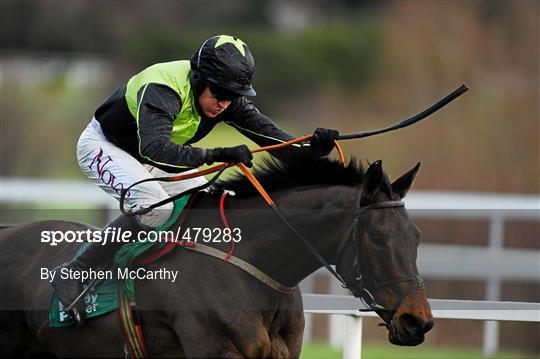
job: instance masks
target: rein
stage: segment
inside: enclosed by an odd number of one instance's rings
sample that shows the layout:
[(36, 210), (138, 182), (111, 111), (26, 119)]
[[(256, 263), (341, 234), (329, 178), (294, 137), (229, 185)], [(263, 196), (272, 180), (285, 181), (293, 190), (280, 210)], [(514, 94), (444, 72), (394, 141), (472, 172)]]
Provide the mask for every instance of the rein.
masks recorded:
[[(226, 169), (234, 165), (233, 163), (223, 163), (195, 173), (168, 177), (158, 177), (145, 179), (134, 183), (125, 189), (120, 196), (120, 209), (122, 213), (128, 216), (132, 216), (144, 214), (149, 212), (153, 209), (166, 203), (171, 202), (187, 194), (199, 191), (213, 184)], [(126, 210), (124, 207), (125, 197), (130, 189), (139, 184), (146, 182), (154, 181), (173, 182), (203, 176), (214, 172), (218, 172), (212, 179), (205, 184), (188, 190), (147, 207), (137, 211)], [(303, 244), (332, 275), (346, 287), (345, 283), (339, 275), (330, 265), (318, 252), (312, 244), (285, 218), (269, 195), (249, 169), (242, 163), (236, 164), (243, 173), (267, 203), (287, 226), (300, 238)], [(280, 144), (258, 148), (251, 151), (253, 153), (278, 149), (298, 143), (309, 141), (313, 136), (304, 136)], [(345, 161), (341, 147), (336, 139), (334, 142), (340, 156), (341, 163), (344, 164)]]
[[(141, 215), (147, 213), (153, 209), (181, 197), (186, 194), (201, 190), (212, 185), (216, 181), (226, 168), (233, 166), (233, 163), (222, 163), (217, 165), (195, 173), (166, 177), (159, 177), (146, 179), (136, 182), (122, 191), (120, 198), (120, 209), (122, 213), (128, 216)], [(124, 209), (125, 196), (132, 187), (145, 182), (154, 181), (170, 182), (193, 178), (206, 175), (214, 172), (218, 172), (207, 184), (194, 188), (159, 202), (135, 212)], [(342, 165), (345, 161), (343, 152), (337, 140), (358, 139), (376, 135), (404, 128), (414, 124), (424, 119), (448, 104), (470, 89), (464, 83), (462, 85), (440, 100), (423, 111), (392, 126), (377, 130), (345, 135), (339, 135), (334, 142), (340, 158)], [(313, 136), (303, 136), (280, 144), (262, 147), (251, 150), (252, 153), (275, 150), (298, 143), (310, 141)], [(238, 165), (254, 185), (256, 186), (257, 181), (251, 181), (252, 176), (250, 178), (240, 165)], [(269, 197), (264, 199), (273, 203)], [(262, 191), (259, 191), (262, 196)]]
[[(144, 179), (136, 182), (132, 184), (122, 191), (119, 202), (120, 210), (124, 215), (129, 216), (143, 215), (158, 207), (182, 197), (183, 196), (197, 192), (213, 185), (223, 173), (225, 169), (237, 165), (266, 200), (273, 203), (269, 196), (263, 190), (264, 196), (259, 189), (260, 184), (246, 167), (241, 163), (236, 164), (232, 163), (222, 163), (194, 173), (165, 177), (156, 177)], [(126, 210), (124, 206), (126, 196), (130, 189), (142, 183), (154, 181), (165, 182), (174, 182), (204, 176), (212, 173), (217, 173), (208, 182), (200, 186), (192, 188), (144, 208), (137, 211)], [(312, 136), (303, 136), (298, 138), (275, 145), (262, 147), (251, 150), (252, 153), (267, 151), (283, 148), (297, 143), (306, 142), (311, 140)], [(341, 164), (345, 164), (344, 154), (339, 144), (336, 139), (334, 143), (339, 155)]]
[[(387, 308), (377, 303), (373, 295), (367, 288), (364, 283), (363, 275), (360, 268), (359, 252), (364, 256), (364, 262), (367, 263), (365, 256), (365, 251), (359, 251), (357, 247), (359, 235), (359, 217), (363, 214), (370, 210), (392, 208), (405, 206), (404, 201), (387, 201), (356, 208), (354, 213), (353, 222), (338, 252), (337, 263), (342, 256), (344, 249), (351, 238), (353, 239), (355, 257), (354, 264), (356, 271), (355, 283), (359, 290), (350, 287), (334, 269), (330, 265), (311, 243), (286, 219), (276, 205), (262, 186), (245, 165), (241, 163), (238, 166), (278, 216), (296, 235), (302, 243), (321, 264), (341, 283), (343, 287), (351, 291), (355, 297), (360, 298), (369, 309), (363, 309), (360, 311), (386, 310), (395, 311), (406, 297), (415, 290), (424, 288), (423, 281), (418, 274), (414, 276), (398, 278), (380, 283), (372, 280), (376, 290), (397, 284), (411, 281), (414, 285), (402, 294), (391, 308)], [(361, 189), (359, 189), (355, 205), (361, 203)]]
[[(232, 163), (223, 163), (195, 173), (168, 177), (149, 178), (136, 182), (124, 190), (120, 198), (120, 205), (122, 213), (131, 216), (147, 213), (153, 209), (190, 193), (197, 192), (213, 184), (226, 169), (236, 164)], [(310, 242), (286, 219), (270, 196), (253, 174), (243, 163), (237, 163), (239, 168), (261, 196), (277, 215), (291, 230), (302, 243), (319, 262), (341, 283), (343, 287), (351, 291), (355, 297), (360, 298), (369, 308), (360, 311), (389, 310), (375, 301), (374, 297), (364, 284), (363, 277), (360, 271), (356, 239), (353, 243), (355, 247), (355, 266), (357, 273), (355, 280), (359, 289), (351, 288), (331, 266)], [(172, 182), (206, 175), (217, 172), (206, 184), (193, 188), (159, 202), (135, 212), (124, 210), (125, 194), (133, 187), (143, 182), (156, 181)], [(338, 252), (338, 260), (341, 255), (353, 232), (357, 239), (358, 231), (359, 216), (369, 210), (404, 206), (403, 201), (389, 201), (356, 208), (353, 223), (344, 241)], [(418, 288), (423, 288), (423, 283), (418, 274), (414, 277), (401, 278), (375, 285), (376, 290), (402, 282), (413, 282), (417, 284), (402, 295), (393, 307), (395, 309), (413, 291)], [(312, 136), (304, 136), (299, 138), (276, 145), (263, 147), (252, 150), (252, 153), (282, 148), (293, 144), (310, 140)], [(345, 163), (343, 153), (339, 144), (336, 140), (335, 145), (340, 155), (341, 164)], [(355, 203), (360, 204), (361, 189), (360, 189)]]
[[(226, 168), (233, 167), (234, 163), (222, 163), (195, 173), (166, 177), (149, 178), (134, 183), (124, 190), (120, 197), (120, 209), (123, 214), (130, 216), (145, 214), (153, 209), (187, 194), (199, 191), (214, 184)], [(307, 239), (285, 218), (269, 195), (252, 173), (243, 163), (236, 164), (268, 204), (280, 218), (296, 235), (317, 260), (346, 288), (359, 298), (372, 310), (389, 310), (376, 302), (372, 294), (365, 285), (364, 278), (360, 268), (359, 252), (362, 252), (366, 263), (364, 251), (358, 251), (359, 216), (369, 210), (399, 207), (404, 207), (403, 201), (388, 201), (356, 208), (352, 225), (338, 251), (337, 263), (342, 256), (345, 248), (351, 237), (357, 238), (353, 241), (355, 255), (354, 264), (356, 271), (355, 283), (359, 290), (349, 287), (341, 277), (330, 265)], [(142, 183), (152, 181), (174, 182), (206, 175), (217, 172), (206, 184), (196, 187), (137, 211), (125, 210), (124, 205), (126, 195), (131, 188)], [(461, 86), (439, 101), (420, 113), (389, 127), (378, 130), (346, 135), (340, 135), (334, 142), (343, 165), (345, 161), (344, 156), (338, 140), (354, 139), (367, 137), (407, 127), (422, 120), (454, 100), (468, 90), (467, 85), (463, 84)], [(414, 290), (424, 288), (422, 279), (417, 273), (415, 276), (399, 278), (379, 283), (372, 279), (375, 290), (379, 290), (386, 287), (401, 283), (413, 283), (414, 285), (402, 294), (391, 310), (397, 309), (403, 300)], [(254, 153), (278, 149), (298, 143), (310, 141), (313, 136), (303, 136), (298, 138), (275, 145), (257, 148), (250, 151)], [(356, 205), (360, 206), (361, 188), (358, 193)]]

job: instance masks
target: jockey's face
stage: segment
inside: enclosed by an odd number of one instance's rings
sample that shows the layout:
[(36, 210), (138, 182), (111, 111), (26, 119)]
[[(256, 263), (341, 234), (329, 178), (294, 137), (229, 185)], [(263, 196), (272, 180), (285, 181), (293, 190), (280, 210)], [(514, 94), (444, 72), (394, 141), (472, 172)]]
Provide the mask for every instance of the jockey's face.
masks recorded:
[(226, 109), (231, 104), (231, 100), (221, 99), (219, 100), (213, 95), (208, 86), (207, 86), (201, 94), (198, 99), (200, 107), (204, 115), (208, 118), (214, 118)]

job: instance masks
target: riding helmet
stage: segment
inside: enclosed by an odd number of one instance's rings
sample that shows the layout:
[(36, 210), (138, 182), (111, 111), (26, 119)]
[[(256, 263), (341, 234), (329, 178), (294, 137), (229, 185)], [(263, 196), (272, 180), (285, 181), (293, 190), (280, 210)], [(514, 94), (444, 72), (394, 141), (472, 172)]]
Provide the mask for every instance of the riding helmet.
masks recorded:
[(254, 59), (250, 50), (246, 44), (241, 40), (235, 37), (227, 35), (220, 35), (212, 37), (205, 41), (202, 45), (192, 56), (190, 61), (192, 73), (192, 84), (196, 92), (203, 90), (206, 82), (210, 82), (226, 91), (230, 92), (239, 96), (255, 96), (256, 92), (253, 88), (251, 83), (254, 71)]

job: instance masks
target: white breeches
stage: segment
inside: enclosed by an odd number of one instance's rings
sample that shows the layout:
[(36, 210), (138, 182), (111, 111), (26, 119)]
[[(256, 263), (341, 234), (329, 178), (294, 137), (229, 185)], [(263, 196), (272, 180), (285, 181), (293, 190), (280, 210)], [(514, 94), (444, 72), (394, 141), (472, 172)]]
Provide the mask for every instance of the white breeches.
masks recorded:
[[(123, 190), (136, 182), (147, 178), (172, 176), (177, 174), (171, 174), (150, 165), (141, 163), (126, 152), (107, 140), (98, 121), (93, 119), (81, 135), (77, 145), (77, 158), (80, 167), (87, 177), (114, 198), (119, 199)], [(136, 211), (142, 209), (176, 194), (183, 192), (191, 188), (199, 186), (207, 182), (203, 176), (176, 182), (162, 182), (152, 181), (143, 183), (130, 189), (125, 199), (125, 207)], [(170, 216), (173, 210), (173, 203), (170, 202), (137, 218), (140, 224), (154, 228), (164, 224)], [(184, 172), (185, 173), (197, 172), (196, 169)]]

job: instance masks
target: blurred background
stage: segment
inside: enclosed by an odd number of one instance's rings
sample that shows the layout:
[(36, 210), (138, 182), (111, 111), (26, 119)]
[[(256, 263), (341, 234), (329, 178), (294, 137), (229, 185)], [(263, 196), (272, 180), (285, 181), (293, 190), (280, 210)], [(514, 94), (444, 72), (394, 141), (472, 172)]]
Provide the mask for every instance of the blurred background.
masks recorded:
[[(75, 158), (75, 143), (100, 103), (138, 71), (154, 63), (188, 58), (206, 38), (221, 33), (238, 36), (251, 47), (256, 63), (254, 83), (258, 95), (253, 102), (283, 129), (298, 136), (312, 133), (316, 127), (337, 128), (342, 134), (382, 128), (419, 112), (465, 82), (471, 90), (426, 121), (409, 128), (367, 139), (342, 142), (346, 155), (369, 161), (381, 159), (391, 179), (397, 177), (420, 161), (423, 167), (414, 187), (416, 191), (501, 193), (514, 196), (539, 196), (539, 116), (539, 2), (532, 0), (496, 1), (154, 1), (0, 1), (0, 153), (3, 199), (8, 197), (6, 182), (29, 180), (84, 180)], [(423, 346), (396, 352), (416, 358), (440, 353), (440, 347), (465, 347), (464, 358), (479, 355), (482, 344), (482, 322), (439, 320)], [(424, 242), (488, 246), (490, 223), (487, 219), (466, 220), (418, 218)], [(501, 357), (510, 357), (509, 351), (533, 356), (539, 353), (540, 325), (502, 322), (499, 333)], [(485, 300), (488, 284), (484, 279), (427, 278), (428, 296), (434, 298)], [(540, 225), (538, 220), (507, 221), (503, 231), (503, 246), (536, 253), (540, 248)], [(537, 279), (499, 281), (499, 300), (540, 301), (540, 287)], [(365, 320), (365, 350), (376, 350), (367, 357), (384, 357), (385, 350), (393, 350), (374, 320)], [(223, 124), (198, 146), (209, 147), (251, 143)], [(326, 316), (312, 316), (309, 341), (328, 344), (331, 327)], [(38, 214), (30, 214), (28, 202), (19, 207), (13, 203), (2, 203), (2, 222), (21, 222), (21, 212), (33, 220)], [(332, 286), (325, 277), (312, 285), (312, 292), (328, 293)], [(100, 215), (83, 214), (85, 222), (100, 224)], [(40, 205), (61, 210), (67, 206)], [(56, 212), (65, 219), (68, 213)]]

